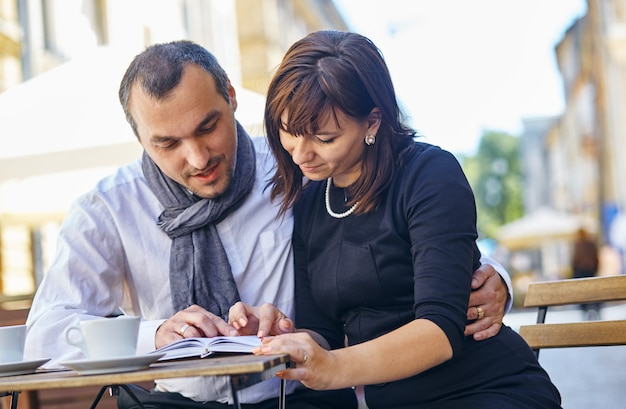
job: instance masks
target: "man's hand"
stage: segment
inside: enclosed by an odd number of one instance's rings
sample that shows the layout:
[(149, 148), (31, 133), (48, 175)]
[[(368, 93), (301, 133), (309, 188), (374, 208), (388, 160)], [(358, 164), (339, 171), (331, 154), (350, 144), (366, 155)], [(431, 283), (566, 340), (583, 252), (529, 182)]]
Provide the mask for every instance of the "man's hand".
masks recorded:
[(261, 338), (270, 335), (277, 335), (294, 332), (294, 322), (272, 304), (267, 303), (259, 307), (248, 305), (242, 302), (238, 302), (230, 308), (229, 315), (229, 323), (238, 330), (241, 335), (256, 335)]
[(157, 349), (165, 345), (169, 344), (182, 338), (199, 337), (214, 337), (220, 335), (234, 336), (238, 334), (237, 330), (222, 319), (214, 314), (197, 305), (193, 305), (179, 312), (159, 326), (155, 335), (155, 346)]
[(469, 306), (467, 314), (468, 320), (476, 320), (471, 324), (466, 326), (465, 331), (466, 336), (473, 335), (475, 340), (483, 340), (491, 337), (497, 334), (501, 328), (506, 304), (508, 297), (508, 290), (500, 276), (492, 266), (488, 264), (483, 264), (480, 268), (475, 271), (472, 280), (472, 291), (470, 294)]

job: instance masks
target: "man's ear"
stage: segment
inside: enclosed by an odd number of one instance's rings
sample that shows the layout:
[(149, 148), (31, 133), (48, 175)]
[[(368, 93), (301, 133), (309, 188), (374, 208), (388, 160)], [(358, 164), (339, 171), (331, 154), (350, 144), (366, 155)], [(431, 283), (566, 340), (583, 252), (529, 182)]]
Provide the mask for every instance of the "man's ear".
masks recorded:
[(228, 92), (230, 103), (234, 113), (236, 110), (238, 105), (235, 90), (230, 81), (229, 79), (228, 82)]

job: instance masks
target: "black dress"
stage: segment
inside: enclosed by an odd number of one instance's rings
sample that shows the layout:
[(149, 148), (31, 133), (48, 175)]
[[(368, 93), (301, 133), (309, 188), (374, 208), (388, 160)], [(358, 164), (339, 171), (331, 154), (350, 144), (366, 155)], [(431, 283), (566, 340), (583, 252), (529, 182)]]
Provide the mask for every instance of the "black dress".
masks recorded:
[[(362, 215), (352, 215), (339, 219), (329, 216), (324, 203), (326, 181), (310, 183), (304, 190), (302, 197), (294, 209), (295, 219), (294, 242), (296, 270), (296, 323), (298, 327), (312, 329), (323, 335), (335, 349), (342, 347), (346, 338), (350, 346), (376, 338), (418, 318), (430, 319), (445, 332), (453, 348), (453, 359), (425, 372), (402, 380), (364, 387), (368, 408), (560, 408), (560, 395), (528, 346), (516, 332), (504, 326), (497, 336), (478, 342), (464, 335), (472, 272), (480, 265), (480, 253), (476, 246), (476, 214), (473, 194), (459, 164), (450, 153), (428, 144), (416, 143), (404, 159), (391, 183), (386, 198), (375, 211)], [(331, 187), (331, 206), (334, 212), (346, 211), (343, 189)]]

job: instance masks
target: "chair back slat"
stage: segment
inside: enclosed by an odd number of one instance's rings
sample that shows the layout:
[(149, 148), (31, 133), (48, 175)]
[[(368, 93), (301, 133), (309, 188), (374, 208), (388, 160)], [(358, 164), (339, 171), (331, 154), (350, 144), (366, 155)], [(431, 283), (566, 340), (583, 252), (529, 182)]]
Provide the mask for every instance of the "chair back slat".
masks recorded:
[(585, 278), (543, 282), (530, 283), (528, 289), (524, 302), (524, 307), (552, 306), (593, 302), (617, 301), (626, 300), (626, 276), (621, 275), (619, 276), (599, 277)]
[(540, 348), (553, 348), (626, 345), (626, 320), (602, 321), (586, 321), (552, 324), (546, 324), (541, 321), (551, 306), (570, 305), (597, 302), (626, 301), (626, 275), (617, 276), (570, 279), (555, 281), (530, 283), (524, 302), (525, 307), (538, 307), (538, 323), (531, 325), (521, 325), (519, 332), (538, 356)]
[(551, 324), (541, 324), (522, 326), (520, 328), (520, 334), (533, 349), (574, 347), (626, 345), (626, 320), (620, 320), (618, 321), (605, 321)]
[(25, 324), (29, 311), (29, 309), (22, 309), (10, 310), (0, 309), (0, 326), (19, 325)]

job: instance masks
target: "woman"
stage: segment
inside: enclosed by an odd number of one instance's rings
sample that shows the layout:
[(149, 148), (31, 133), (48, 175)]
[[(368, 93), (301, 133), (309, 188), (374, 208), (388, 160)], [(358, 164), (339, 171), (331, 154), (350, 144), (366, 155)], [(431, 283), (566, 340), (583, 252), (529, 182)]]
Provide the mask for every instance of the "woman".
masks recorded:
[(282, 212), (294, 205), (295, 226), (293, 243), (296, 267), (296, 324), (307, 331), (265, 338), (257, 354), (288, 353), (296, 366), (279, 373), (280, 378), (301, 380), (306, 386), (316, 389), (337, 389), (352, 385), (364, 385), (368, 408), (560, 408), (560, 395), (526, 343), (511, 328), (504, 326), (497, 335), (482, 342), (463, 335), (472, 273), (479, 264), (474, 196), (454, 156), (437, 147), (415, 141), (416, 132), (403, 124), (387, 65), (375, 45), (365, 37), (354, 33), (322, 31), (312, 33), (289, 48), (269, 87), (265, 118), (268, 141), (277, 160), (277, 169), (271, 180), (273, 198), (281, 198)]

